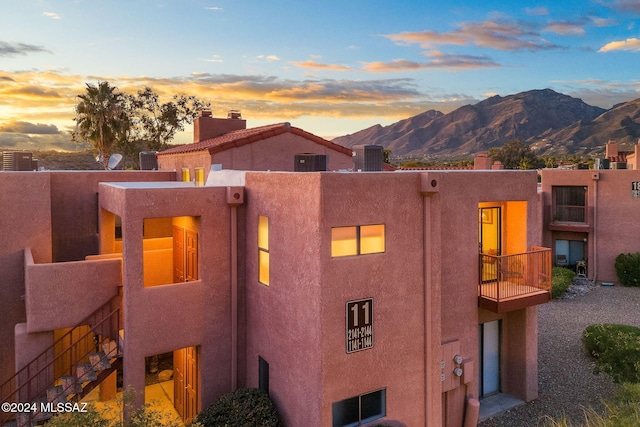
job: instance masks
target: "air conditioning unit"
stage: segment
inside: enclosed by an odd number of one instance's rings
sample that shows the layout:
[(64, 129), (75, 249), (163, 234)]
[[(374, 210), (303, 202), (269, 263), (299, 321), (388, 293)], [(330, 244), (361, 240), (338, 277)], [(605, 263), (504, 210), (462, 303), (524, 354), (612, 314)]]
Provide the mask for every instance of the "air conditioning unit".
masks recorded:
[(625, 162), (611, 162), (610, 164), (610, 168), (613, 169), (619, 169), (617, 170), (627, 169), (627, 163)]
[(379, 145), (353, 145), (354, 169), (357, 171), (382, 171), (384, 162), (384, 147)]
[(296, 154), (294, 157), (294, 172), (306, 172), (327, 171), (327, 156), (322, 154), (306, 153)]
[(16, 151), (5, 151), (2, 156), (3, 170), (8, 171), (29, 171), (33, 170), (32, 157), (32, 152)]
[(158, 163), (156, 155), (156, 152), (151, 152), (145, 151), (139, 153), (139, 164), (140, 170), (158, 170)]

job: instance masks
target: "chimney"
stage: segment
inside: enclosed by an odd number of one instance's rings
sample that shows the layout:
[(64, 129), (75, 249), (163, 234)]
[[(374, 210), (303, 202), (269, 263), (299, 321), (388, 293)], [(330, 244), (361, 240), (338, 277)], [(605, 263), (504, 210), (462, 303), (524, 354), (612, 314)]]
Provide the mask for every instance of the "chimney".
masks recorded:
[(488, 156), (486, 152), (479, 152), (481, 153), (477, 153), (476, 157), (474, 159), (474, 170), (490, 170), (492, 165), (492, 159)]
[(230, 132), (233, 131), (246, 129), (246, 120), (243, 120), (239, 111), (235, 110), (231, 110), (228, 115), (228, 118), (213, 118), (210, 110), (201, 110), (199, 116), (194, 119), (194, 143), (217, 137)]
[(606, 147), (606, 151), (605, 158), (610, 159), (619, 156), (618, 145), (614, 139), (612, 139), (607, 142)]

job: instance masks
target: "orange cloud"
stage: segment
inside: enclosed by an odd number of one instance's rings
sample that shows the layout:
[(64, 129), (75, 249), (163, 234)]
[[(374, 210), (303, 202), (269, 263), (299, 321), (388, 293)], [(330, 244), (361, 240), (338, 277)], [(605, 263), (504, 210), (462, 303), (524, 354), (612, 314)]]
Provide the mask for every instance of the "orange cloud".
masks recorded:
[(341, 65), (333, 64), (323, 64), (312, 60), (308, 60), (303, 62), (291, 62), (291, 64), (297, 67), (302, 68), (322, 70), (341, 71), (349, 71), (351, 67)]
[(620, 51), (618, 50), (627, 51), (631, 51), (633, 52), (640, 51), (640, 39), (636, 38), (631, 38), (621, 41), (615, 41), (608, 43), (597, 51), (601, 53), (612, 51)]

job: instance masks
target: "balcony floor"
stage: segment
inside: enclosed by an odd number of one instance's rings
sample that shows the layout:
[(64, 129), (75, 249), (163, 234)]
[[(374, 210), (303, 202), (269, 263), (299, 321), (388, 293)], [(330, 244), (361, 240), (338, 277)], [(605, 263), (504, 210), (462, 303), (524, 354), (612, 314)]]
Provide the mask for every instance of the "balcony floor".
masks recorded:
[[(479, 307), (498, 313), (503, 313), (520, 309), (531, 306), (545, 303), (550, 300), (550, 292), (533, 286), (518, 284), (506, 281), (501, 281), (500, 283), (496, 282), (485, 283), (480, 285), (479, 294)], [(500, 297), (498, 301), (498, 289), (500, 292)]]

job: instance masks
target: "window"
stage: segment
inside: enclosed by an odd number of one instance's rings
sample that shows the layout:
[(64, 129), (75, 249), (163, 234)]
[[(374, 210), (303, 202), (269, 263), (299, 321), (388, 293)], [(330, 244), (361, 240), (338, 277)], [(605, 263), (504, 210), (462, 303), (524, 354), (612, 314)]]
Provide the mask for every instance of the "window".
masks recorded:
[(576, 222), (585, 223), (586, 213), (586, 196), (587, 188), (582, 186), (558, 186), (554, 188), (553, 186), (555, 206), (553, 217), (553, 221)]
[(264, 216), (258, 216), (258, 266), (259, 270), (258, 277), (259, 282), (265, 285), (269, 286), (269, 272), (270, 268), (269, 251), (269, 230), (268, 217)]
[(265, 391), (268, 395), (269, 391), (269, 363), (259, 355), (259, 389)]
[(377, 391), (336, 402), (332, 404), (332, 411), (333, 427), (346, 427), (357, 426), (386, 416), (386, 389), (382, 389)]
[(377, 225), (370, 225), (343, 227), (336, 227), (332, 228), (331, 243), (331, 257), (338, 257), (379, 253), (385, 252), (385, 227), (382, 223)]

